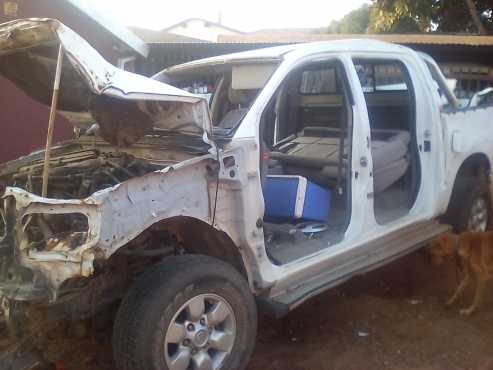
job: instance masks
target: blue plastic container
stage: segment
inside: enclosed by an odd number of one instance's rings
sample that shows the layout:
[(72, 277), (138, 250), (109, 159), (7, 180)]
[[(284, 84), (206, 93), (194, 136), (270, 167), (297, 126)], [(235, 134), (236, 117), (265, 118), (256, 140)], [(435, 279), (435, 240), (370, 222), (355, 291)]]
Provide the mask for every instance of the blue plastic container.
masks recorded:
[(265, 219), (268, 221), (310, 221), (327, 222), (329, 216), (331, 200), (331, 195), (330, 191), (315, 184), (300, 176), (282, 175), (272, 175), (266, 177), (263, 189), (263, 193), (265, 202)]

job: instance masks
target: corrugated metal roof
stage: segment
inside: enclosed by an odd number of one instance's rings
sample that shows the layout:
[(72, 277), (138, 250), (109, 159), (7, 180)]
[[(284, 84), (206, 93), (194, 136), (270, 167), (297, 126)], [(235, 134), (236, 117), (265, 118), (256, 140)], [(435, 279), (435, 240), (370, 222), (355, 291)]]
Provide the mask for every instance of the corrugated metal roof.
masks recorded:
[(383, 41), (409, 45), (416, 44), (451, 45), (478, 46), (493, 46), (493, 36), (463, 35), (435, 34), (339, 34), (328, 34), (278, 33), (270, 33), (260, 34), (235, 35), (223, 35), (219, 36), (218, 43), (281, 43), (279, 44), (321, 41), (326, 41), (346, 39), (374, 39)]
[[(138, 64), (138, 72), (148, 75), (152, 75), (167, 67), (199, 59), (249, 50), (295, 43), (294, 38), (285, 42), (269, 40), (271, 42), (245, 42), (195, 43), (149, 43), (150, 51), (149, 59)], [(384, 36), (383, 40), (401, 44), (426, 53), (430, 55), (439, 63), (449, 62), (458, 63), (476, 63), (489, 64), (493, 63), (493, 45), (491, 36), (481, 36), (481, 42), (469, 43), (456, 39), (463, 36), (447, 35), (374, 35), (378, 36)], [(341, 38), (357, 38), (357, 36), (364, 36), (368, 37), (371, 35), (337, 35)], [(453, 37), (452, 41), (444, 40), (443, 36)], [(477, 38), (480, 36), (465, 36), (467, 38)], [(428, 40), (428, 36), (433, 36), (433, 40)], [(436, 36), (442, 39), (436, 42)], [(328, 40), (336, 40), (336, 37)], [(300, 39), (300, 42), (308, 41)]]

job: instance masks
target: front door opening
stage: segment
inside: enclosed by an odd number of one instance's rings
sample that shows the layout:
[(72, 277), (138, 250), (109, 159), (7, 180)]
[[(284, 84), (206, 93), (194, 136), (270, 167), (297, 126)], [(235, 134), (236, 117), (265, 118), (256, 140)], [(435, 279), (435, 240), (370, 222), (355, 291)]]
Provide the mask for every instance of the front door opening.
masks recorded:
[(325, 249), (341, 241), (349, 223), (351, 206), (350, 199), (350, 162), (353, 114), (350, 95), (342, 64), (334, 61), (307, 63), (290, 73), (268, 105), (261, 118), (261, 159), (262, 185), (265, 202), (264, 230), (268, 255), (274, 263), (282, 265)]

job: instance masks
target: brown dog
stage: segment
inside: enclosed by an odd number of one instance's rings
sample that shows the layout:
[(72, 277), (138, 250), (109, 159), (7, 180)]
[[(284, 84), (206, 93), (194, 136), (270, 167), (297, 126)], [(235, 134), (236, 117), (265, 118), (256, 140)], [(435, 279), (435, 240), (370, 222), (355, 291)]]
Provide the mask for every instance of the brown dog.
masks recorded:
[(486, 282), (493, 279), (493, 232), (465, 232), (458, 235), (449, 233), (438, 237), (430, 243), (430, 252), (433, 264), (438, 265), (442, 264), (445, 259), (457, 257), (463, 272), (463, 277), (452, 297), (445, 303), (448, 305), (455, 303), (460, 296), (461, 296), (473, 278), (475, 281), (475, 290), (473, 302), (468, 308), (459, 310), (462, 315), (470, 315), (478, 308), (482, 301), (484, 294), (484, 289)]

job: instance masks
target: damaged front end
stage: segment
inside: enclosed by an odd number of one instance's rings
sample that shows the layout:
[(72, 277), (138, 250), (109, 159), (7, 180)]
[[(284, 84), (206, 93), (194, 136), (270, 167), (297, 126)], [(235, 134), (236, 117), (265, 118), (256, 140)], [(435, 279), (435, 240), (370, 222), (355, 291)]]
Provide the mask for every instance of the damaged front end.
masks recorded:
[[(57, 21), (48, 19), (26, 19), (0, 24), (0, 74), (13, 82), (30, 96), (43, 104), (49, 104), (57, 63), (57, 50), (62, 50), (64, 60), (60, 83), (59, 112), (69, 120), (77, 133), (76, 139), (51, 148), (49, 158), (42, 150), (0, 166), (0, 302), (58, 302), (84, 291), (92, 290), (92, 295), (83, 297), (87, 308), (97, 294), (104, 301), (106, 292), (117, 291), (124, 282), (114, 278), (105, 278), (106, 274), (119, 277), (119, 268), (103, 263), (118, 250), (129, 243), (157, 221), (176, 215), (189, 215), (208, 220), (210, 209), (208, 187), (211, 166), (194, 166), (194, 159), (214, 163), (214, 143), (210, 140), (211, 126), (207, 103), (204, 99), (168, 85), (118, 69), (107, 62), (79, 36)], [(174, 169), (185, 167), (182, 177), (173, 176)], [(46, 196), (41, 196), (44, 180), (48, 181)], [(42, 175), (47, 163), (49, 170), (47, 179)], [(145, 256), (159, 256), (161, 252), (152, 251)], [(166, 200), (167, 193), (176, 197)]]
[[(68, 278), (87, 277), (93, 273), (93, 262), (98, 249), (99, 232), (101, 228), (112, 224), (108, 221), (104, 226), (101, 219), (102, 209), (90, 195), (103, 191), (99, 199), (103, 203), (108, 199), (109, 189), (130, 180), (161, 170), (174, 163), (173, 159), (163, 160), (164, 153), (153, 155), (160, 156), (159, 160), (138, 158), (140, 144), (130, 150), (115, 152), (100, 142), (98, 146), (85, 147), (83, 137), (76, 142), (71, 142), (54, 148), (50, 170), (48, 193), (46, 198), (40, 196), (43, 164), (41, 152), (8, 163), (0, 167), (0, 180), (5, 186), (0, 204), (0, 291), (10, 299), (20, 301), (40, 300), (55, 301), (61, 284)], [(190, 147), (188, 154), (184, 152), (180, 157), (190, 157), (201, 152), (198, 144), (193, 151)], [(152, 157), (152, 151), (147, 149), (147, 158)]]
[(7, 188), (2, 199), (3, 205), (2, 213), (4, 234), (0, 244), (0, 290), (6, 298), (17, 301), (29, 301), (36, 300), (51, 301), (56, 300), (56, 293), (61, 284), (69, 277), (88, 276), (93, 273), (94, 247), (98, 239), (98, 231), (100, 220), (95, 207), (82, 201), (70, 201), (49, 200), (36, 196), (18, 188)]

